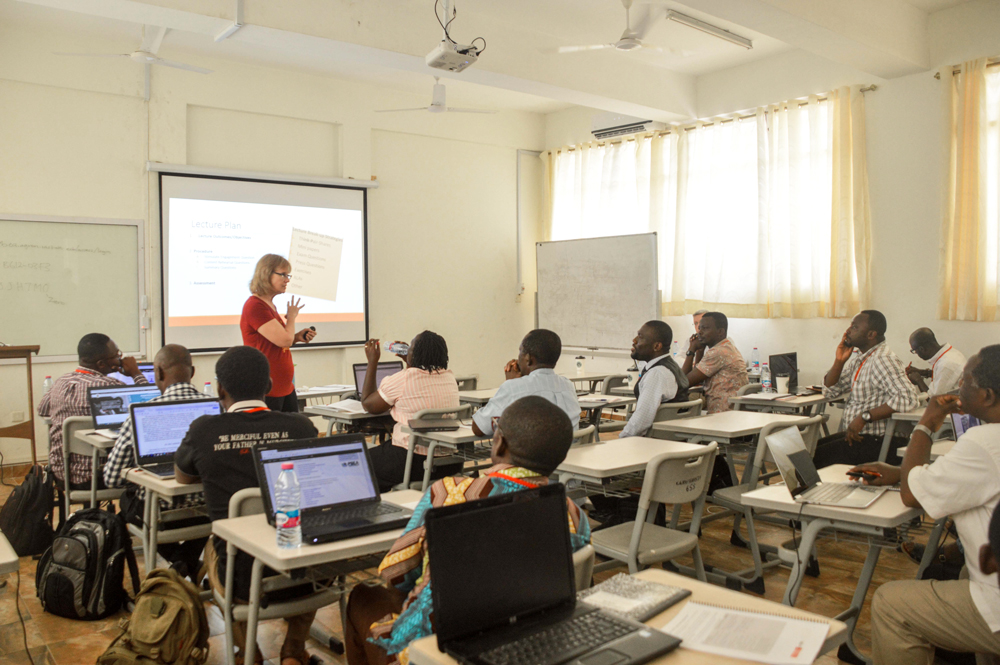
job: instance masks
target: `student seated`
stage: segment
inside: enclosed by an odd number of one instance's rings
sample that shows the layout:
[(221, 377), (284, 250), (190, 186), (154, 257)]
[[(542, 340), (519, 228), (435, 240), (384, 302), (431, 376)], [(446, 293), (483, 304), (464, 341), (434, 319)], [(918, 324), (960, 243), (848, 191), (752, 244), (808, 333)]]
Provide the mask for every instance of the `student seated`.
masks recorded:
[[(920, 508), (934, 520), (951, 515), (965, 550), (965, 566), (970, 578), (955, 580), (913, 580), (890, 582), (879, 587), (872, 602), (872, 656), (875, 663), (933, 663), (935, 648), (1000, 656), (1000, 590), (994, 570), (984, 570), (977, 559), (981, 550), (989, 541), (987, 526), (1000, 498), (1000, 344), (985, 347), (969, 359), (962, 374), (960, 396), (940, 395), (931, 399), (906, 448), (906, 454), (900, 467), (878, 462), (856, 466), (859, 471), (876, 471), (882, 475), (870, 484), (885, 485), (900, 483), (900, 499), (910, 508)], [(960, 411), (979, 418), (984, 424), (968, 429), (949, 452), (928, 465), (931, 453), (931, 435), (939, 429), (949, 415)]]
[[(369, 340), (365, 346), (368, 368), (361, 396), (364, 409), (370, 413), (390, 413), (395, 422), (391, 441), (371, 450), (371, 460), (382, 493), (403, 482), (410, 435), (402, 433), (401, 428), (420, 411), (426, 409), (455, 408), (459, 407), (458, 388), (453, 372), (448, 369), (448, 349), (444, 338), (432, 331), (423, 331), (412, 340), (407, 356), (399, 356), (407, 365), (406, 369), (384, 379), (376, 390), (377, 368), (381, 352), (378, 340)], [(411, 474), (417, 477), (422, 474), (427, 448), (418, 445), (414, 452)], [(460, 471), (460, 465), (446, 465), (441, 467), (435, 466), (433, 478), (438, 478)], [(449, 454), (445, 451), (441, 451), (441, 457)]]
[(652, 320), (645, 323), (638, 331), (632, 343), (631, 358), (643, 363), (634, 391), (638, 403), (619, 437), (645, 436), (652, 425), (657, 411), (662, 402), (686, 401), (688, 397), (688, 379), (669, 353), (672, 341), (672, 330), (668, 324), (659, 320)]
[[(118, 372), (132, 377), (137, 385), (149, 384), (139, 369), (135, 358), (123, 357), (118, 347), (109, 336), (99, 333), (91, 333), (83, 336), (78, 344), (78, 367), (73, 371), (57, 379), (50, 390), (42, 397), (38, 407), (38, 416), (51, 418), (49, 437), (49, 463), (53, 472), (60, 482), (64, 482), (63, 423), (69, 417), (91, 415), (87, 392), (88, 387), (125, 385), (120, 381), (106, 375)], [(70, 459), (70, 487), (75, 490), (90, 490), (92, 476), (92, 462), (89, 456), (71, 454)], [(98, 489), (104, 489), (102, 474), (98, 474)]]
[[(104, 484), (110, 488), (129, 486), (120, 502), (122, 513), (126, 520), (141, 527), (144, 514), (145, 488), (126, 482), (125, 473), (136, 466), (134, 451), (134, 432), (132, 419), (128, 418), (124, 422), (103, 470)], [(150, 402), (167, 402), (201, 399), (206, 397), (190, 383), (195, 371), (189, 351), (181, 345), (169, 344), (160, 349), (154, 357), (155, 382), (162, 394)], [(205, 538), (177, 543), (165, 543), (158, 546), (158, 552), (171, 562), (182, 575), (195, 579), (200, 568), (199, 561), (206, 542)], [(204, 495), (199, 492), (176, 497), (171, 501), (161, 500), (161, 510), (179, 509), (204, 504)], [(163, 529), (187, 527), (208, 522), (207, 518), (195, 517), (165, 523)]]
[[(426, 513), (429, 508), (459, 503), (547, 484), (548, 478), (564, 458), (571, 444), (573, 429), (569, 419), (559, 407), (542, 397), (529, 395), (516, 401), (505, 410), (494, 433), (491, 454), (494, 465), (478, 478), (445, 478), (434, 483), (424, 495), (406, 529), (380, 564), (379, 573), (392, 587), (360, 585), (353, 589), (349, 599), (345, 622), (345, 651), (349, 665), (407, 662), (407, 651), (411, 642), (434, 632), (431, 621), (432, 604), (430, 570), (424, 523)], [(590, 527), (586, 516), (571, 501), (567, 501), (568, 517), (567, 522), (574, 551), (584, 547), (590, 540)]]
[(579, 427), (580, 409), (575, 388), (567, 378), (555, 374), (554, 368), (561, 355), (561, 340), (555, 332), (543, 329), (537, 329), (528, 333), (523, 339), (519, 348), (518, 357), (508, 362), (504, 369), (506, 380), (488, 402), (473, 415), (472, 429), (475, 434), (489, 436), (493, 434), (493, 421), (501, 416), (506, 408), (523, 396), (536, 395), (543, 397), (561, 408), (570, 419), (574, 430)]
[[(957, 390), (966, 359), (962, 353), (950, 345), (938, 343), (932, 330), (925, 327), (915, 330), (909, 337), (910, 351), (931, 365), (931, 369), (920, 369), (912, 367), (912, 363), (906, 367), (906, 376), (917, 388), (920, 392), (926, 392), (930, 396), (947, 394)], [(929, 387), (925, 382), (926, 377), (932, 379)]]
[(698, 325), (698, 333), (691, 338), (685, 361), (682, 369), (688, 380), (689, 386), (704, 385), (707, 414), (728, 411), (731, 407), (728, 398), (736, 396), (740, 388), (749, 382), (746, 369), (746, 363), (739, 351), (728, 337), (728, 318), (720, 312), (705, 312)]
[[(889, 349), (885, 340), (887, 325), (884, 315), (876, 310), (865, 310), (856, 315), (836, 349), (834, 363), (824, 378), (824, 395), (832, 398), (851, 391), (845, 404), (839, 432), (819, 440), (815, 454), (815, 464), (819, 468), (839, 463), (859, 464), (878, 460), (887, 422), (896, 411), (908, 411), (918, 406), (917, 389), (907, 380), (901, 360)], [(887, 460), (897, 459), (895, 450), (906, 442), (905, 437), (893, 437)]]
[[(192, 423), (175, 456), (176, 480), (183, 484), (202, 483), (210, 520), (227, 519), (230, 498), (241, 489), (260, 487), (250, 448), (259, 443), (317, 437), (317, 430), (304, 415), (269, 410), (264, 400), (271, 384), (269, 364), (265, 355), (253, 347), (237, 346), (229, 349), (219, 359), (215, 367), (220, 401), (225, 412), (215, 416), (202, 416)], [(306, 665), (309, 660), (304, 644), (316, 613), (311, 612), (286, 619), (289, 627), (281, 651), (281, 665)], [(211, 586), (222, 594), (225, 588), (226, 542), (212, 537), (205, 551), (205, 561)], [(240, 551), (235, 558), (234, 598), (243, 603), (248, 601), (253, 559)], [(271, 600), (287, 599), (311, 591), (311, 585), (268, 594)], [(242, 652), (246, 640), (245, 623), (238, 623), (233, 625), (235, 646)]]

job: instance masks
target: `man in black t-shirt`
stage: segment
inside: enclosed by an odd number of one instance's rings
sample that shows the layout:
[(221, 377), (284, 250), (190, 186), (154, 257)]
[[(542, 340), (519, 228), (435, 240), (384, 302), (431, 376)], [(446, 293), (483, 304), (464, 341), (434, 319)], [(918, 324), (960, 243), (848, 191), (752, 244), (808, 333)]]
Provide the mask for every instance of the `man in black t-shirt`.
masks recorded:
[[(263, 400), (271, 384), (267, 358), (255, 348), (244, 346), (231, 347), (215, 365), (220, 401), (225, 412), (216, 416), (202, 416), (192, 423), (175, 456), (176, 481), (183, 484), (202, 483), (211, 520), (227, 518), (230, 497), (241, 489), (259, 486), (251, 448), (259, 443), (316, 437), (319, 433), (306, 417), (295, 414), (270, 411)], [(281, 652), (281, 665), (305, 665), (308, 661), (305, 644), (315, 611), (288, 618), (288, 628)], [(211, 585), (224, 594), (226, 542), (212, 537), (205, 557)], [(239, 551), (234, 562), (235, 570), (234, 598), (245, 603), (249, 595), (252, 558)], [(234, 640), (241, 653), (245, 643), (245, 624), (234, 624)], [(301, 586), (283, 592), (282, 599), (297, 592), (301, 594)]]

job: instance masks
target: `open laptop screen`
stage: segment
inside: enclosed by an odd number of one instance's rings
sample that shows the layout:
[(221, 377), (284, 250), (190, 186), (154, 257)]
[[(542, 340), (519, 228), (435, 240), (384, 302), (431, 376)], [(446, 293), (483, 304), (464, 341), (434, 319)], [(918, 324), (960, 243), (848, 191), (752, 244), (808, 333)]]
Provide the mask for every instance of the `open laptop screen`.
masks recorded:
[[(155, 382), (155, 373), (153, 363), (139, 363), (138, 368), (149, 383), (152, 384)], [(117, 372), (107, 375), (113, 378), (117, 379), (127, 385), (134, 385), (134, 379), (130, 376)]]
[(146, 402), (160, 396), (160, 390), (154, 385), (141, 385), (137, 386), (116, 386), (88, 388), (88, 397), (96, 428), (101, 429), (108, 428), (117, 429), (129, 416), (130, 405)]
[(955, 433), (955, 438), (956, 442), (966, 431), (972, 427), (980, 425), (981, 421), (976, 417), (965, 414), (953, 413), (951, 416)]
[(433, 600), (436, 630), (440, 644), (507, 623), (511, 618), (572, 602), (575, 597), (572, 557), (567, 520), (567, 508), (563, 486), (558, 483), (430, 510), (427, 517), (427, 541), (434, 566)]
[(263, 490), (271, 496), (283, 462), (292, 462), (300, 485), (302, 510), (376, 498), (378, 494), (365, 452), (363, 436), (350, 435), (351, 441), (332, 443), (330, 437), (290, 442), (275, 448), (262, 448), (258, 450), (266, 486)]
[[(379, 362), (376, 371), (376, 389), (380, 386), (383, 380), (387, 377), (399, 372), (403, 369), (403, 361)], [(353, 367), (355, 378), (355, 383), (357, 391), (360, 395), (362, 391), (367, 373), (367, 363), (355, 363)]]
[(795, 496), (803, 491), (812, 487), (819, 483), (820, 479), (814, 463), (806, 448), (800, 432), (797, 427), (788, 427), (766, 436), (766, 443), (781, 476), (791, 494)]
[(221, 412), (220, 403), (214, 399), (146, 403), (132, 406), (133, 427), (138, 463), (143, 464), (169, 462), (187, 433), (191, 423), (196, 419), (204, 415), (217, 415)]

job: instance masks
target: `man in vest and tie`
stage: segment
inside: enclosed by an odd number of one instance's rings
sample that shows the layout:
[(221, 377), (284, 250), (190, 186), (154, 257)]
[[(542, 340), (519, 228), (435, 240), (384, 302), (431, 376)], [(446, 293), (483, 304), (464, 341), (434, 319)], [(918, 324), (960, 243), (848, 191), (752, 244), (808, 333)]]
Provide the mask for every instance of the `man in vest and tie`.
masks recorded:
[(646, 321), (633, 340), (631, 356), (640, 368), (640, 374), (634, 390), (637, 401), (636, 407), (619, 437), (645, 436), (652, 425), (660, 405), (666, 402), (687, 402), (689, 382), (674, 359), (669, 356), (672, 340), (672, 330), (668, 324), (659, 320)]

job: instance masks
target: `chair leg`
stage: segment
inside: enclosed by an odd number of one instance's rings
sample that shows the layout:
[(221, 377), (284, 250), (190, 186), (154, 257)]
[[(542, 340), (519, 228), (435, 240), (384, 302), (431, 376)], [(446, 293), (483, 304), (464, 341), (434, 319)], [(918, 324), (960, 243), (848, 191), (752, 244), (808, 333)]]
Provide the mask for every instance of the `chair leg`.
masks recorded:
[(702, 556), (700, 550), (700, 548), (697, 544), (692, 552), (697, 580), (708, 583), (707, 582)]

